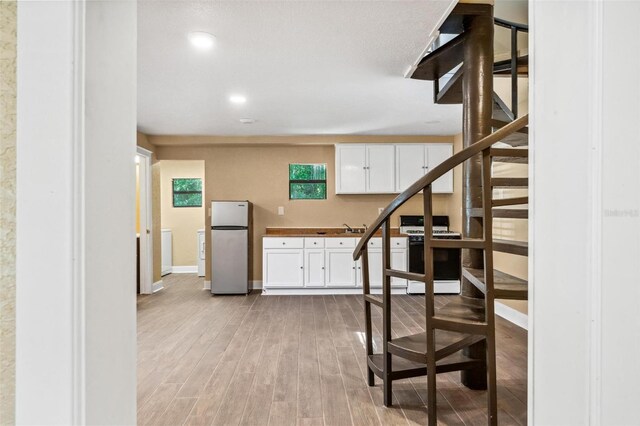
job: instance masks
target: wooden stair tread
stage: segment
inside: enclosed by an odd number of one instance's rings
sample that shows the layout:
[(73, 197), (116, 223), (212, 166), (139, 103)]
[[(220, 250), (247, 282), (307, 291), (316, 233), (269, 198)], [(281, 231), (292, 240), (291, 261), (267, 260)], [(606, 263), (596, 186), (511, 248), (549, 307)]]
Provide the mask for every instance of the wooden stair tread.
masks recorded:
[[(506, 60), (498, 61), (494, 63), (494, 75), (500, 75), (511, 76), (511, 59)], [(518, 75), (528, 75), (528, 55), (524, 55), (517, 58), (517, 62), (516, 66)]]
[[(491, 122), (492, 127), (497, 130), (509, 124), (511, 123), (507, 121), (496, 120), (498, 119), (492, 119)], [(524, 127), (516, 131), (519, 133), (528, 134), (528, 127)]]
[[(427, 375), (427, 368), (425, 363), (411, 361), (401, 357), (396, 356), (392, 356), (392, 367), (391, 380), (396, 380)], [(458, 352), (436, 362), (436, 373), (440, 373), (470, 369), (478, 366), (482, 363), (478, 360), (469, 358)], [(384, 360), (384, 354), (375, 354), (368, 356), (368, 365), (377, 377), (383, 378)]]
[(464, 21), (466, 16), (476, 15), (493, 16), (492, 6), (487, 4), (469, 3), (458, 3), (438, 30), (440, 33), (451, 34), (461, 34), (464, 30)]
[(509, 240), (497, 239), (493, 239), (493, 247), (494, 251), (524, 256), (528, 256), (528, 242), (524, 241)]
[(516, 177), (499, 177), (497, 178), (492, 178), (491, 183), (492, 187), (509, 187), (524, 188), (528, 187), (528, 178)]
[[(528, 219), (528, 209), (500, 208), (492, 208), (492, 217), (495, 218), (518, 219)], [(470, 217), (484, 217), (484, 212), (482, 208), (473, 208), (469, 210)]]
[[(394, 339), (389, 342), (389, 351), (395, 355), (404, 358), (417, 362), (426, 362), (426, 332), (419, 333), (405, 336)], [(472, 338), (473, 340), (467, 346), (485, 338), (481, 335), (471, 336), (467, 333), (462, 333), (437, 329), (435, 331), (435, 350), (441, 352), (446, 351), (449, 347), (454, 347), (461, 342)], [(438, 359), (444, 359), (453, 354), (449, 354)], [(463, 348), (459, 347), (455, 352), (457, 352)]]
[(516, 132), (508, 136), (500, 141), (513, 147), (523, 147), (528, 146), (528, 135), (526, 134)]
[(517, 163), (524, 164), (528, 163), (528, 157), (529, 153), (528, 149), (518, 148), (490, 148), (490, 154), (494, 162)]
[(463, 61), (463, 55), (464, 41), (467, 36), (463, 33), (426, 55), (420, 62), (411, 76), (412, 79), (427, 80), (433, 81), (442, 77)]
[[(528, 285), (527, 281), (494, 269), (494, 290), (495, 298), (500, 299), (527, 300), (528, 296)], [(486, 294), (484, 271), (483, 269), (468, 268), (462, 267), (462, 276), (465, 278), (481, 291)]]

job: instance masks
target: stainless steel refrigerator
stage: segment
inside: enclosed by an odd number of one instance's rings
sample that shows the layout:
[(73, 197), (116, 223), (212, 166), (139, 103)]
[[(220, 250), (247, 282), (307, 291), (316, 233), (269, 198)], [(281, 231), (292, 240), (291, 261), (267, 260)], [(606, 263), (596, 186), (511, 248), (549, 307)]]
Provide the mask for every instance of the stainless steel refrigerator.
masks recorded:
[(248, 294), (250, 290), (249, 281), (249, 270), (251, 263), (251, 228), (252, 206), (249, 201), (211, 201), (211, 236), (212, 246), (211, 259), (212, 273), (211, 290), (212, 294)]

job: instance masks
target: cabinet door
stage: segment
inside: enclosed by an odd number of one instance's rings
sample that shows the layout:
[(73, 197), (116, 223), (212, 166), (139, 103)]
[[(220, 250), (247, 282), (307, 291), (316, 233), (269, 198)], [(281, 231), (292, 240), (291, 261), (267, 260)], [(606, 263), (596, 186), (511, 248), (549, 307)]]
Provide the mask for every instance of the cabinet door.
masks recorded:
[[(432, 144), (427, 146), (427, 170), (431, 170), (438, 165), (452, 156), (453, 152), (453, 148), (451, 144)], [(432, 190), (435, 193), (453, 193), (453, 171), (449, 171), (433, 183)]]
[(264, 286), (269, 287), (303, 287), (303, 249), (265, 249), (263, 261), (264, 263)]
[(375, 288), (382, 288), (382, 250), (369, 250), (368, 256), (369, 270), (370, 287)]
[[(407, 250), (405, 249), (395, 249), (391, 248), (391, 269), (402, 271), (408, 271)], [(393, 286), (407, 286), (407, 280), (395, 277), (392, 277), (391, 284)]]
[(356, 287), (361, 288), (362, 288), (363, 284), (362, 267), (362, 257), (355, 262), (356, 272)]
[(326, 276), (326, 287), (355, 287), (356, 283), (356, 266), (352, 257), (353, 251), (350, 249), (327, 249), (325, 252)]
[(366, 154), (365, 145), (336, 145), (336, 193), (364, 193), (366, 190)]
[(304, 275), (305, 279), (304, 283), (305, 287), (325, 287), (325, 253), (323, 249), (309, 249), (304, 251)]
[(366, 166), (367, 176), (367, 193), (391, 193), (395, 191), (395, 145), (366, 145), (367, 162)]
[(425, 146), (422, 144), (407, 144), (405, 145), (396, 145), (396, 192), (402, 192), (426, 173)]

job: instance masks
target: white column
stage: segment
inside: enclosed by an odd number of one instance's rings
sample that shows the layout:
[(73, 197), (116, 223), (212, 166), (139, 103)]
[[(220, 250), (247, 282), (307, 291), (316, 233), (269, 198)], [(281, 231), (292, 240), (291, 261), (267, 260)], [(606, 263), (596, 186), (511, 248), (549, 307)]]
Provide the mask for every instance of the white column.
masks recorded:
[(532, 116), (532, 154), (530, 172), (532, 183), (532, 219), (530, 223), (530, 305), (529, 422), (538, 425), (637, 424), (638, 384), (640, 380), (640, 324), (637, 313), (640, 300), (640, 141), (637, 128), (640, 115), (640, 28), (635, 21), (640, 14), (640, 2), (587, 1), (534, 1), (530, 3), (530, 50), (532, 54), (530, 96)]
[(25, 2), (18, 4), (18, 38), (17, 193), (17, 293), (16, 420), (20, 424), (134, 424), (136, 387), (135, 316), (135, 176), (134, 162), (136, 139), (136, 2), (79, 1)]

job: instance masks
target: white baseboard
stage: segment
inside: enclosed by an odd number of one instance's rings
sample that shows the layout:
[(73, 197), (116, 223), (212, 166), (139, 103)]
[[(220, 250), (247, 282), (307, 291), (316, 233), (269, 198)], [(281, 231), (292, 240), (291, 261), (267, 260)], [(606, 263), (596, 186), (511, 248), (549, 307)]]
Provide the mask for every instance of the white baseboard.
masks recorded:
[(198, 266), (195, 265), (191, 266), (172, 266), (172, 273), (197, 273), (198, 271), (197, 267)]
[[(293, 296), (308, 295), (362, 295), (363, 292), (362, 288), (270, 288), (266, 289), (262, 288), (262, 295), (289, 295)], [(390, 289), (392, 294), (399, 294), (406, 295), (406, 286), (394, 288)], [(382, 289), (380, 288), (371, 288), (371, 294), (382, 294)]]
[(520, 327), (528, 331), (528, 315), (519, 311), (500, 302), (495, 302), (495, 314)]
[(164, 287), (162, 279), (152, 284), (152, 293), (155, 293), (163, 289)]
[(203, 290), (207, 290), (210, 291), (211, 289), (211, 281), (207, 280), (204, 280)]
[[(461, 290), (461, 285), (459, 280), (439, 280), (434, 282), (434, 294), (459, 294)], [(417, 281), (408, 281), (407, 294), (425, 294), (425, 283)]]

